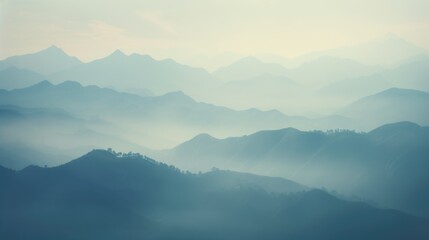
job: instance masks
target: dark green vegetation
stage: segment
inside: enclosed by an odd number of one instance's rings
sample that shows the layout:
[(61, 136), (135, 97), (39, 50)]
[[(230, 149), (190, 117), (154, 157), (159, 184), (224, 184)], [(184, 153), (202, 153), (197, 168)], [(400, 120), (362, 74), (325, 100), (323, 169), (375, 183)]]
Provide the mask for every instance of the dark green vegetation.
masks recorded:
[[(52, 168), (43, 168), (31, 166), (17, 172), (0, 167), (0, 238), (5, 239), (290, 239), (427, 239), (429, 235), (429, 220), (418, 218), (391, 210), (380, 210), (361, 203), (340, 200), (320, 190), (310, 190), (298, 184), (285, 180), (217, 170), (203, 174), (182, 173), (177, 169), (138, 155), (125, 155), (119, 157), (110, 152), (98, 150), (61, 166)], [(285, 188), (265, 190), (264, 186), (268, 182), (278, 183), (283, 182)]]

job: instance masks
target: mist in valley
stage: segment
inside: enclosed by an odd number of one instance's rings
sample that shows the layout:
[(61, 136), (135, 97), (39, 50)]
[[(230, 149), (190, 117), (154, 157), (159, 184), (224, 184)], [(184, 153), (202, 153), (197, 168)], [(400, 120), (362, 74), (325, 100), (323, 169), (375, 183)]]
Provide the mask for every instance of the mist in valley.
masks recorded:
[[(0, 197), (0, 237), (7, 239), (216, 239), (427, 239), (429, 235), (429, 191), (429, 59), (427, 3), (417, 0), (404, 5), (377, 1), (373, 3), (350, 3), (359, 15), (351, 12), (343, 2), (331, 0), (323, 4), (316, 1), (308, 1), (315, 10), (307, 11), (307, 4), (275, 1), (228, 2), (164, 1), (103, 3), (103, 11), (94, 3), (19, 0), (0, 2)], [(355, 31), (345, 30), (347, 25)]]

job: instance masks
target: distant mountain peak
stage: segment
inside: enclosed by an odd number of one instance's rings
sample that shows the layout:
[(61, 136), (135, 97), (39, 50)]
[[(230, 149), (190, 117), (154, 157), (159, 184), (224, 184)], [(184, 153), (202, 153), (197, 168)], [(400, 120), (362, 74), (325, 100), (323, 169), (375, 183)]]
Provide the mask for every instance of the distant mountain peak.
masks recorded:
[(82, 86), (79, 82), (68, 80), (66, 81), (65, 81), (57, 85), (58, 87), (71, 88), (82, 88)]
[(370, 135), (374, 137), (375, 136), (382, 136), (385, 138), (389, 138), (386, 136), (394, 136), (398, 137), (400, 133), (407, 135), (412, 134), (410, 133), (418, 134), (422, 132), (423, 127), (413, 122), (407, 121), (401, 121), (403, 122), (399, 122), (388, 124), (383, 125), (369, 132)]
[(395, 123), (387, 124), (386, 124), (375, 129), (373, 130), (382, 129), (412, 129), (421, 128), (421, 126), (413, 122), (407, 121), (404, 121)]
[(59, 51), (63, 52), (63, 50), (55, 45), (51, 45), (51, 46), (44, 50), (53, 51)]
[(199, 134), (192, 139), (194, 140), (217, 140), (216, 138), (207, 133), (202, 133), (200, 134)]
[(16, 67), (20, 69), (25, 69), (41, 74), (46, 75), (50, 75), (63, 70), (82, 64), (82, 62), (78, 58), (69, 55), (60, 48), (54, 45), (49, 47), (35, 52), (22, 55), (11, 56), (4, 60), (0, 61), (0, 68), (3, 69), (7, 67)]
[(118, 49), (114, 51), (114, 52), (109, 55), (109, 57), (127, 57), (127, 55), (122, 52), (122, 51)]
[(77, 60), (75, 57), (72, 57), (67, 54), (64, 50), (60, 48), (55, 45), (51, 45), (51, 46), (38, 52), (34, 53), (35, 54), (44, 54), (52, 56), (56, 56), (67, 57), (73, 58)]
[(183, 101), (190, 102), (195, 102), (194, 99), (193, 99), (187, 95), (182, 91), (173, 91), (175, 92), (170, 92), (163, 95), (162, 97), (166, 98), (167, 99), (173, 99), (177, 102), (185, 102)]
[(115, 157), (115, 155), (111, 152), (106, 150), (100, 149), (94, 149), (92, 150), (83, 156), (85, 157), (89, 157), (102, 156)]
[(378, 95), (390, 97), (412, 96), (421, 96), (425, 95), (429, 96), (426, 92), (420, 91), (419, 90), (402, 88), (393, 87), (383, 91), (375, 95)]
[(52, 83), (47, 80), (44, 80), (30, 87), (33, 88), (43, 88), (55, 86)]

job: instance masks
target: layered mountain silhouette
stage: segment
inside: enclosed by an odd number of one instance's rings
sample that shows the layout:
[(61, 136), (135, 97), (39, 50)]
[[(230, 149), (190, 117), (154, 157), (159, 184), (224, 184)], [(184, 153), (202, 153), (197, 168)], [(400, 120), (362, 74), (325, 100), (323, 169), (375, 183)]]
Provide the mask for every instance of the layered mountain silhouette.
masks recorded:
[(214, 84), (212, 76), (206, 71), (200, 68), (195, 68), (180, 64), (170, 59), (158, 61), (147, 55), (134, 54), (130, 55), (126, 55), (117, 49), (109, 56), (59, 72), (50, 76), (54, 82), (60, 82), (68, 80), (77, 81), (86, 85), (97, 85), (103, 87), (114, 87), (123, 90), (133, 88), (139, 88), (148, 89), (158, 94), (162, 94), (173, 91), (185, 91), (191, 93), (198, 94), (198, 89), (207, 88)]
[[(428, 220), (415, 217), (392, 210), (380, 210), (358, 202), (349, 202), (338, 199), (320, 190), (308, 190), (296, 184), (293, 186), (306, 191), (286, 194), (282, 192), (265, 190), (263, 185), (253, 184), (261, 182), (271, 183), (272, 179), (249, 175), (244, 181), (239, 174), (228, 172), (212, 172), (204, 174), (185, 174), (175, 168), (136, 154), (124, 154), (118, 155), (111, 152), (97, 150), (61, 166), (53, 168), (42, 168), (32, 166), (17, 172), (0, 167), (0, 182), (2, 197), (0, 201), (0, 236), (4, 239), (18, 238), (47, 239), (116, 239), (120, 238), (137, 239), (279, 239), (289, 238), (310, 239), (331, 239), (335, 238), (360, 239), (426, 239), (429, 235)], [(230, 182), (225, 183), (224, 174), (230, 175)]]
[(426, 203), (429, 199), (429, 193), (423, 183), (429, 181), (427, 173), (429, 166), (427, 160), (429, 145), (429, 128), (420, 126), (409, 122), (401, 122), (396, 124), (386, 125), (367, 133), (358, 133), (346, 130), (341, 130), (326, 132), (315, 131), (305, 132), (290, 128), (279, 130), (258, 132), (247, 136), (222, 139), (217, 139), (206, 134), (199, 135), (173, 149), (158, 153), (158, 158), (186, 169), (201, 170), (216, 167), (260, 173), (264, 175), (281, 176), (312, 186), (325, 187), (375, 202), (381, 206), (399, 209), (420, 215), (429, 216), (429, 210)]
[(72, 57), (68, 55), (61, 49), (55, 46), (52, 46), (48, 48), (35, 53), (28, 54), (17, 56), (10, 57), (1, 61), (0, 62), (0, 70), (3, 70), (12, 67), (29, 70), (43, 75), (48, 75), (70, 68), (71, 68), (79, 65), (83, 63), (78, 59), (76, 57)]
[(143, 151), (147, 149), (125, 139), (117, 132), (126, 133), (128, 132), (111, 123), (98, 119), (83, 119), (78, 117), (63, 110), (51, 108), (26, 108), (9, 105), (2, 105), (0, 108), (0, 137), (0, 165), (13, 169), (21, 169), (31, 164), (54, 166), (66, 162), (83, 154), (96, 147), (117, 147), (117, 149), (124, 149), (136, 151)]
[(14, 68), (16, 67), (10, 67), (0, 71), (0, 89), (4, 89), (9, 90), (23, 88), (31, 86), (41, 81), (46, 80), (46, 77), (43, 75), (29, 70)]
[[(237, 134), (264, 129), (280, 128), (286, 125), (290, 119), (278, 111), (262, 111), (255, 109), (251, 109), (240, 111), (195, 101), (182, 92), (174, 92), (159, 96), (148, 97), (118, 92), (108, 89), (91, 86), (84, 87), (76, 82), (68, 81), (54, 86), (48, 80), (27, 88), (9, 91), (0, 91), (0, 103), (31, 108), (53, 108), (62, 109), (76, 116), (86, 119), (100, 118), (122, 127), (123, 131), (117, 133), (121, 136), (126, 136), (140, 139), (144, 135), (153, 145), (156, 140), (161, 144), (176, 144), (201, 132), (209, 130), (213, 133), (224, 135)], [(158, 134), (158, 131), (171, 131), (171, 135), (166, 136)], [(154, 146), (149, 142), (145, 142), (145, 146)], [(157, 140), (157, 136), (162, 139)]]
[[(394, 87), (428, 91), (429, 87), (426, 81), (427, 77), (428, 61), (424, 51), (404, 51), (411, 56), (409, 61), (402, 60), (403, 64), (391, 69), (384, 70), (378, 66), (363, 64), (349, 58), (326, 52), (307, 59), (297, 67), (287, 69), (279, 64), (263, 62), (254, 57), (243, 58), (230, 65), (219, 69), (211, 74), (203, 69), (186, 66), (169, 59), (158, 61), (147, 55), (133, 54), (127, 55), (118, 50), (107, 57), (83, 64), (78, 60), (65, 54), (61, 49), (54, 46), (33, 54), (11, 57), (0, 62), (0, 88), (11, 89), (27, 87), (41, 80), (46, 79), (54, 83), (60, 83), (68, 80), (77, 81), (85, 85), (96, 85), (145, 96), (164, 94), (173, 91), (182, 91), (198, 100), (239, 109), (260, 108), (265, 110), (278, 109), (291, 115), (326, 116), (336, 111), (346, 103), (368, 95)], [(401, 42), (399, 38), (391, 36), (377, 44), (389, 46), (389, 42)], [(304, 127), (301, 125), (289, 125), (295, 127)]]
[(385, 70), (378, 73), (362, 77), (347, 79), (343, 79), (323, 87), (321, 91), (326, 95), (346, 97), (349, 99), (352, 98), (357, 98), (375, 93), (392, 87), (401, 88), (408, 88), (423, 91), (428, 91), (429, 87), (429, 83), (427, 80), (429, 76), (429, 58), (426, 56), (413, 61), (410, 61), (391, 69)]
[(392, 88), (376, 94), (362, 98), (341, 109), (338, 114), (354, 119), (360, 122), (364, 128), (369, 128), (381, 125), (384, 123), (390, 123), (400, 121), (411, 121), (423, 125), (429, 125), (429, 93), (411, 89)]

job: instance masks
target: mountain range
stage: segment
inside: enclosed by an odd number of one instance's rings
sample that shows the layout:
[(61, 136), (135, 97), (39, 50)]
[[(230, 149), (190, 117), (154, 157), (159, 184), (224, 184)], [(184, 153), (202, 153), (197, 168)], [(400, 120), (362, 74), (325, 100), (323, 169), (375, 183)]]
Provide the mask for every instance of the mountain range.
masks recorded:
[(337, 81), (322, 87), (320, 91), (326, 96), (338, 96), (344, 99), (353, 99), (368, 95), (394, 87), (399, 88), (406, 88), (424, 91), (428, 91), (429, 87), (428, 76), (429, 78), (429, 58), (426, 56), (413, 61), (408, 62), (391, 69), (387, 69), (371, 75), (347, 79)]
[[(282, 180), (286, 187), (290, 186), (292, 191), (268, 191), (263, 186), (272, 182), (278, 183), (278, 179), (265, 178), (248, 174), (243, 180), (243, 174), (238, 173), (217, 171), (201, 174), (183, 173), (178, 169), (137, 154), (117, 154), (113, 152), (96, 150), (66, 164), (54, 168), (28, 167), (18, 172), (0, 167), (0, 187), (2, 195), (0, 202), (0, 237), (4, 239), (16, 238), (49, 239), (115, 239), (119, 238), (136, 239), (280, 239), (288, 238), (317, 239), (345, 238), (350, 239), (425, 239), (429, 236), (427, 219), (418, 218), (394, 210), (381, 210), (359, 202), (350, 202), (338, 199), (320, 190), (311, 190), (290, 181)], [(229, 176), (225, 185), (225, 175)]]
[(360, 99), (341, 109), (337, 114), (354, 119), (361, 124), (360, 129), (365, 129), (381, 125), (387, 123), (402, 121), (411, 121), (425, 126), (429, 125), (429, 93), (411, 89), (392, 88)]
[(97, 85), (103, 87), (113, 87), (121, 89), (138, 88), (143, 88), (148, 89), (158, 94), (163, 94), (173, 91), (184, 91), (188, 93), (197, 94), (199, 89), (204, 88), (208, 88), (215, 83), (213, 78), (206, 70), (199, 68), (195, 68), (180, 64), (170, 59), (158, 61), (147, 55), (132, 54), (128, 56), (118, 50), (106, 57), (62, 71), (49, 76), (53, 81), (58, 83), (68, 80), (74, 80), (86, 85)]
[(103, 58), (86, 63), (83, 63), (54, 46), (36, 53), (13, 57), (0, 61), (0, 87), (4, 89), (14, 89), (28, 87), (44, 79), (57, 84), (69, 80), (76, 81), (84, 85), (95, 85), (145, 96), (160, 95), (173, 91), (182, 91), (195, 99), (237, 109), (257, 108), (266, 110), (277, 109), (290, 115), (299, 115), (308, 117), (325, 116), (335, 113), (344, 105), (363, 97), (394, 87), (428, 91), (429, 87), (426, 80), (428, 75), (427, 58), (424, 51), (405, 43), (399, 37), (392, 36), (371, 45), (378, 46), (378, 50), (391, 49), (396, 44), (409, 46), (403, 48), (404, 55), (398, 54), (398, 59), (402, 56), (400, 63), (390, 67), (383, 67), (367, 63), (361, 63), (354, 58), (327, 52), (317, 54), (294, 67), (286, 68), (279, 64), (261, 61), (256, 57), (246, 57), (210, 73), (201, 68), (187, 66), (170, 59), (157, 60), (147, 55), (133, 54), (127, 55), (118, 50)]
[(9, 90), (23, 88), (36, 84), (42, 81), (47, 79), (44, 75), (28, 70), (23, 69), (19, 69), (15, 67), (10, 67), (0, 71), (0, 89), (4, 89)]
[[(159, 96), (141, 96), (132, 94), (117, 92), (113, 90), (94, 86), (83, 86), (76, 82), (69, 81), (56, 85), (45, 81), (30, 87), (9, 91), (0, 91), (0, 104), (20, 106), (28, 108), (40, 108), (61, 109), (77, 117), (85, 119), (100, 119), (120, 127), (120, 131), (114, 131), (108, 128), (103, 131), (107, 133), (116, 133), (131, 142), (148, 147), (160, 147), (178, 143), (203, 131), (207, 131), (224, 136), (234, 133), (239, 134), (264, 129), (273, 129), (286, 126), (289, 118), (277, 111), (262, 111), (255, 109), (239, 111), (204, 103), (198, 102), (187, 96), (182, 92), (174, 92)], [(160, 131), (170, 131), (171, 135), (159, 134)]]
[[(234, 53), (219, 57), (233, 63), (209, 72), (202, 68), (185, 65), (170, 59), (159, 60), (143, 54), (126, 54), (118, 50), (105, 57), (85, 63), (54, 46), (35, 53), (10, 57), (0, 61), (0, 239), (323, 239), (429, 239), (429, 161), (429, 53), (394, 35), (382, 39), (354, 46), (311, 53), (297, 58), (285, 59), (279, 56), (257, 55), (240, 58)], [(134, 152), (142, 152), (162, 161), (158, 161)]]
[(429, 193), (423, 183), (429, 181), (427, 173), (429, 166), (427, 160), (429, 145), (429, 128), (419, 126), (408, 121), (382, 126), (367, 133), (358, 133), (347, 130), (340, 130), (324, 132), (316, 131), (305, 132), (290, 128), (270, 131), (263, 131), (240, 137), (232, 137), (224, 139), (217, 139), (207, 134), (202, 134), (172, 149), (154, 153), (157, 158), (185, 169), (197, 171), (204, 170), (214, 167), (244, 171), (273, 176), (281, 176), (310, 186), (323, 187), (372, 201), (384, 207), (400, 209), (418, 215), (429, 216), (429, 210), (426, 203), (429, 199)]
[(49, 48), (33, 53), (23, 55), (15, 56), (10, 57), (0, 61), (0, 70), (3, 70), (12, 67), (29, 70), (46, 76), (60, 71), (80, 65), (82, 62), (78, 59), (76, 57), (72, 57), (68, 55), (61, 49), (55, 46), (48, 47)]

